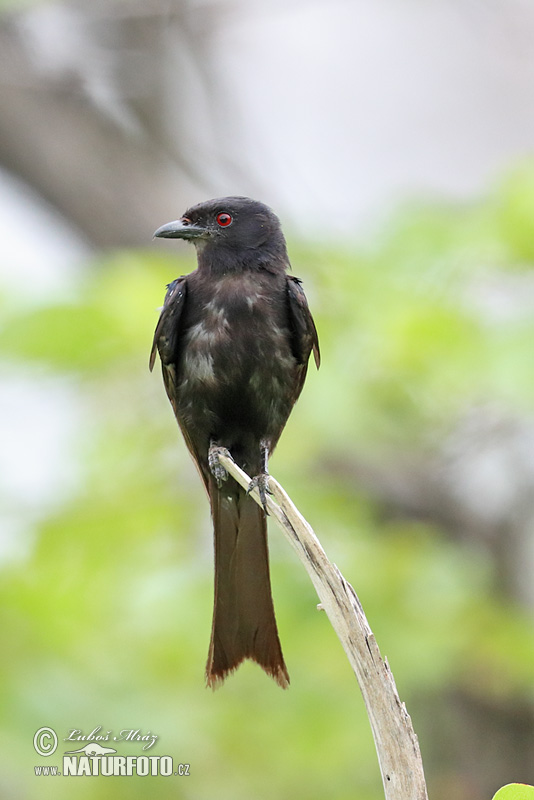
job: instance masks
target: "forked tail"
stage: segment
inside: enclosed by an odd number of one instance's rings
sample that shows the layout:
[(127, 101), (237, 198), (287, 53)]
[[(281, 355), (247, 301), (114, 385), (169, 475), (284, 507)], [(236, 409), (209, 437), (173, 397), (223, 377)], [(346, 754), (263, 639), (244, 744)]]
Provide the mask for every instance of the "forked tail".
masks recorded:
[(289, 677), (282, 654), (275, 617), (270, 583), (266, 519), (264, 513), (252, 498), (230, 477), (219, 490), (214, 479), (210, 477), (210, 498), (214, 528), (215, 552), (215, 589), (212, 634), (206, 672), (207, 684), (214, 688), (246, 658), (254, 659), (283, 689), (289, 685)]

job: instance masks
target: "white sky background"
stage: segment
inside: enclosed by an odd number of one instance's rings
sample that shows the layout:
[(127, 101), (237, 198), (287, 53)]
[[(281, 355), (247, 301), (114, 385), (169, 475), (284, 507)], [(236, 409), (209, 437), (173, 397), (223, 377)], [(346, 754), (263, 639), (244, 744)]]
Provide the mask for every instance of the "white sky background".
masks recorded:
[[(258, 196), (276, 208), (287, 227), (321, 238), (338, 233), (361, 235), (404, 197), (470, 198), (487, 189), (506, 167), (534, 151), (534, 5), (526, 0), (344, 0), (280, 2), (242, 2), (235, 2), (210, 30), (213, 77), (224, 102), (211, 113), (218, 146), (254, 178)], [(24, 506), (27, 525), (60, 489), (71, 486), (72, 463), (68, 449), (69, 433), (76, 421), (76, 400), (69, 386), (46, 384), (37, 393), (27, 378), (5, 370), (1, 373), (0, 441), (0, 543), (22, 526), (14, 519), (19, 506)], [(6, 176), (0, 174), (0, 287), (10, 285), (31, 303), (47, 302), (71, 290), (87, 251), (79, 235)], [(223, 174), (213, 173), (213, 194), (229, 194)]]
[(237, 114), (241, 132), (235, 158), (245, 158), (274, 205), (306, 232), (314, 233), (319, 218), (322, 231), (361, 232), (366, 222), (408, 196), (469, 197), (481, 191), (513, 160), (534, 151), (534, 4), (517, 0), (424, 0), (331, 0), (327, 2), (241, 3), (215, 36), (214, 62), (221, 65), (218, 75), (222, 92), (231, 95), (221, 127), (231, 142)]

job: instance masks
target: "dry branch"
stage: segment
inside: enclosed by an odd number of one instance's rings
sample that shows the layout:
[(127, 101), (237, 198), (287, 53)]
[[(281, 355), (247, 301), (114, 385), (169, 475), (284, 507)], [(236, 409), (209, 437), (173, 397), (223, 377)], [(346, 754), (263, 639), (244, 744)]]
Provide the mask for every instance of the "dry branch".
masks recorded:
[[(317, 537), (279, 484), (271, 476), (269, 484), (272, 494), (267, 501), (268, 512), (279, 524), (307, 571), (333, 627), (345, 651), (357, 678), (365, 703), (371, 726), (380, 765), (386, 800), (426, 800), (427, 793), (418, 741), (408, 713), (398, 694), (393, 676), (386, 661), (382, 659), (378, 646), (353, 587), (345, 580), (336, 566), (329, 561)], [(221, 455), (219, 461), (238, 483), (247, 489), (251, 479), (231, 458)], [(261, 503), (257, 489), (251, 493), (257, 502)]]

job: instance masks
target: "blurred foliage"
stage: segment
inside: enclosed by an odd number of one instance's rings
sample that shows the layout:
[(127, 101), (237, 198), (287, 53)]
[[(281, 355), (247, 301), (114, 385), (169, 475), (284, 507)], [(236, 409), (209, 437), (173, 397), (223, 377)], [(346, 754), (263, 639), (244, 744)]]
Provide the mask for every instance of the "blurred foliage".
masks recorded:
[[(26, 310), (21, 295), (4, 295), (0, 350), (3, 363), (38, 382), (41, 375), (74, 385), (81, 419), (75, 445), (78, 488), (39, 516), (28, 556), (5, 561), (0, 572), (0, 616), (4, 647), (0, 668), (2, 773), (0, 787), (2, 798), (72, 798), (74, 779), (34, 778), (33, 765), (48, 763), (32, 750), (33, 732), (47, 724), (66, 737), (69, 730), (140, 728), (161, 737), (151, 752), (191, 764), (190, 778), (150, 778), (151, 797), (282, 798), (377, 800), (383, 793), (365, 710), (349, 666), (325, 617), (316, 611), (313, 588), (274, 527), (271, 531), (273, 586), (282, 642), (293, 683), (282, 693), (255, 665), (246, 664), (216, 693), (205, 690), (203, 675), (211, 621), (212, 585), (211, 532), (206, 498), (180, 437), (158, 373), (148, 374), (148, 353), (165, 283), (193, 268), (193, 255), (159, 255), (155, 251), (111, 253), (89, 267), (76, 295), (60, 303)], [(303, 279), (320, 334), (323, 364), (319, 374), (311, 367), (308, 383), (272, 461), (272, 470), (314, 527), (329, 554), (357, 590), (384, 655), (388, 656), (403, 701), (458, 687), (475, 694), (533, 702), (534, 636), (531, 617), (493, 590), (494, 566), (477, 548), (451, 542), (436, 525), (388, 518), (355, 484), (341, 483), (321, 465), (329, 456), (386, 455), (398, 448), (429, 447), (449, 431), (466, 410), (488, 400), (520, 414), (533, 414), (534, 386), (530, 372), (534, 322), (520, 305), (508, 314), (486, 289), (503, 285), (522, 297), (521, 282), (530, 280), (533, 257), (534, 168), (514, 173), (482, 203), (463, 207), (412, 207), (392, 221), (378, 243), (358, 249), (290, 242), (294, 272)], [(112, 779), (113, 798), (146, 797), (146, 778)], [(76, 781), (77, 798), (109, 797), (107, 778)], [(120, 754), (139, 754), (139, 747), (120, 748)]]
[(509, 785), (502, 787), (494, 796), (493, 800), (534, 800), (534, 786), (524, 785), (526, 784), (509, 784)]

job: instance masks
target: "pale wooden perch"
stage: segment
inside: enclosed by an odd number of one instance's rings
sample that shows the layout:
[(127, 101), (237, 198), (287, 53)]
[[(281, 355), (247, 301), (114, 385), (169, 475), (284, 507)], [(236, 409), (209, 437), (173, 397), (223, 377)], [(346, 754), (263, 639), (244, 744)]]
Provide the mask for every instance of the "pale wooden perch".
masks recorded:
[[(380, 765), (386, 800), (427, 800), (427, 793), (418, 741), (405, 706), (400, 701), (393, 676), (386, 661), (382, 659), (378, 646), (353, 587), (345, 580), (336, 566), (330, 562), (316, 536), (280, 485), (271, 476), (269, 484), (272, 495), (267, 498), (268, 513), (276, 520), (307, 570), (321, 602), (353, 668), (363, 696), (371, 726)], [(220, 463), (243, 488), (248, 488), (251, 479), (230, 457), (219, 455)], [(254, 489), (251, 494), (257, 502), (261, 504), (258, 491)]]

